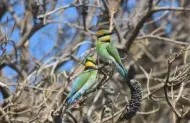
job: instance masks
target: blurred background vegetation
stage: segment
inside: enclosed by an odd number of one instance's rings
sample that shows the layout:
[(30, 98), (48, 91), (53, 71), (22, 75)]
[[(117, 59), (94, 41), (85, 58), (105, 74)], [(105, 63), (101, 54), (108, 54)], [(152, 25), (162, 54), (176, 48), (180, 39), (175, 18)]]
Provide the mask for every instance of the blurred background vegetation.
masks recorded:
[[(167, 123), (183, 122), (185, 123), (190, 122), (190, 97), (189, 92), (190, 72), (190, 55), (189, 51), (190, 47), (190, 1), (188, 0), (0, 0), (0, 89), (1, 93), (0, 104), (0, 121), (3, 123), (10, 123), (31, 122), (29, 123), (53, 122), (57, 123), (66, 122), (80, 122), (87, 123), (96, 122), (105, 123), (116, 122), (118, 117), (121, 113), (130, 98), (130, 92), (128, 88), (116, 71), (109, 68), (103, 70), (108, 74), (99, 75), (98, 82), (104, 82), (100, 87), (83, 96), (79, 102), (69, 107), (67, 112), (60, 114), (65, 103), (64, 101), (69, 90), (73, 79), (83, 70), (83, 59), (88, 55), (92, 55), (96, 56), (95, 48), (96, 38), (94, 34), (101, 28), (111, 29), (114, 33), (112, 37), (114, 44), (118, 49), (126, 68), (130, 65), (135, 66), (136, 70), (135, 79), (140, 82), (143, 89), (143, 98), (140, 111), (131, 119), (123, 122), (140, 123), (152, 122)], [(99, 67), (103, 64), (99, 62)], [(114, 74), (110, 74), (112, 70)]]

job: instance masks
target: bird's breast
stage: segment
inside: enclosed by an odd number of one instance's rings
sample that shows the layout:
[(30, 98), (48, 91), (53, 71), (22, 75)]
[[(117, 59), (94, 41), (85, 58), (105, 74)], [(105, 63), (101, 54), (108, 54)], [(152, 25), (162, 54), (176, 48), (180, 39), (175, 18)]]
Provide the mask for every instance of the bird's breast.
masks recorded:
[(112, 59), (109, 57), (113, 57), (109, 55), (111, 54), (109, 54), (106, 47), (108, 46), (107, 42), (105, 45), (105, 43), (103, 44), (99, 44), (97, 47), (97, 53), (101, 60), (103, 60), (105, 62), (112, 62)]

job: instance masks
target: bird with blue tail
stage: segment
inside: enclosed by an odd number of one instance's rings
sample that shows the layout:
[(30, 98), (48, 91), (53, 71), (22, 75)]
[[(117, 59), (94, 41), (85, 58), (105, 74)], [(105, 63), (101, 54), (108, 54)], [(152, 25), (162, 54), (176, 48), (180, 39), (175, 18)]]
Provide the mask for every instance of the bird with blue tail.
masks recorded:
[(111, 35), (112, 33), (108, 30), (104, 29), (99, 31), (96, 33), (97, 38), (96, 49), (97, 53), (100, 58), (101, 59), (105, 62), (110, 62), (114, 63), (117, 69), (117, 70), (124, 79), (128, 78), (127, 77), (127, 71), (122, 63), (120, 56), (117, 50), (114, 46), (112, 41), (111, 40)]
[(96, 64), (96, 60), (92, 57), (86, 57), (85, 62), (85, 67), (84, 71), (77, 76), (72, 85), (71, 90), (68, 96), (67, 101), (68, 104), (72, 104), (75, 101), (81, 96), (88, 90), (92, 88), (96, 83), (96, 80), (98, 72)]
[(141, 84), (137, 81), (134, 80), (134, 76), (135, 74), (133, 66), (132, 68), (131, 66), (127, 72), (127, 70), (124, 66), (122, 62), (119, 54), (117, 49), (114, 46), (111, 37), (112, 32), (108, 31), (110, 30), (103, 29), (101, 30), (99, 30), (96, 34), (97, 37), (96, 48), (97, 53), (101, 60), (102, 60), (105, 62), (109, 62), (113, 63), (116, 67), (118, 72), (123, 78), (129, 87), (131, 92), (131, 98), (129, 102), (129, 104), (127, 104), (124, 112), (120, 118), (120, 120), (123, 119), (129, 119), (134, 116), (139, 109), (140, 109), (142, 97), (142, 91)]

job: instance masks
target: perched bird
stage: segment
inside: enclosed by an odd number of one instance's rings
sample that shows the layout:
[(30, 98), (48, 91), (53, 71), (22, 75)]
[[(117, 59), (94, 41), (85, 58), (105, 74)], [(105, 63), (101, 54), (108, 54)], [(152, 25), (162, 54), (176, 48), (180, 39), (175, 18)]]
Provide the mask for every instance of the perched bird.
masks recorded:
[(97, 66), (96, 67), (96, 62), (94, 58), (92, 57), (86, 57), (85, 64), (85, 70), (80, 74), (76, 78), (73, 83), (70, 93), (69, 93), (67, 102), (70, 104), (72, 103), (82, 95), (89, 89), (93, 87), (95, 84), (98, 71), (96, 68)]
[(126, 105), (125, 111), (124, 111), (119, 119), (119, 120), (128, 119), (129, 119), (134, 116), (139, 109), (140, 109), (142, 97), (142, 91), (141, 84), (137, 81), (133, 80), (135, 73), (135, 69), (131, 66), (128, 70), (128, 71), (126, 70), (121, 61), (121, 59), (117, 50), (113, 45), (111, 39), (111, 32), (107, 30), (101, 30), (96, 33), (97, 37), (97, 41), (96, 48), (99, 58), (106, 62), (110, 62), (114, 63), (117, 69), (117, 70), (123, 78), (129, 87), (131, 92), (131, 98), (129, 102), (130, 103)]
[(102, 29), (104, 30), (101, 30), (96, 33), (97, 39), (96, 48), (98, 56), (100, 56), (100, 60), (101, 59), (106, 62), (111, 62), (115, 64), (117, 69), (117, 70), (124, 79), (126, 79), (127, 75), (127, 71), (123, 65), (119, 54), (117, 50), (113, 45), (112, 41), (111, 40), (111, 35), (112, 33), (108, 30)]

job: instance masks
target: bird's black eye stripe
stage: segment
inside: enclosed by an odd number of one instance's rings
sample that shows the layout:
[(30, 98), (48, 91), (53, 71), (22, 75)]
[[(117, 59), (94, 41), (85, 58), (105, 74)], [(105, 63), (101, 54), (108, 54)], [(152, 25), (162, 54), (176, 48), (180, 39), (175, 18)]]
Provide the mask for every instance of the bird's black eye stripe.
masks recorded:
[(96, 65), (97, 64), (93, 61), (88, 59), (87, 58), (86, 63), (87, 61), (91, 62)]
[(99, 38), (109, 35), (110, 35), (114, 34), (112, 32), (110, 33), (104, 34), (97, 37)]
[(100, 41), (103, 42), (110, 42), (110, 40), (102, 40), (104, 41)]
[(89, 66), (85, 68), (85, 70), (92, 69), (96, 69), (94, 67), (90, 66)]

